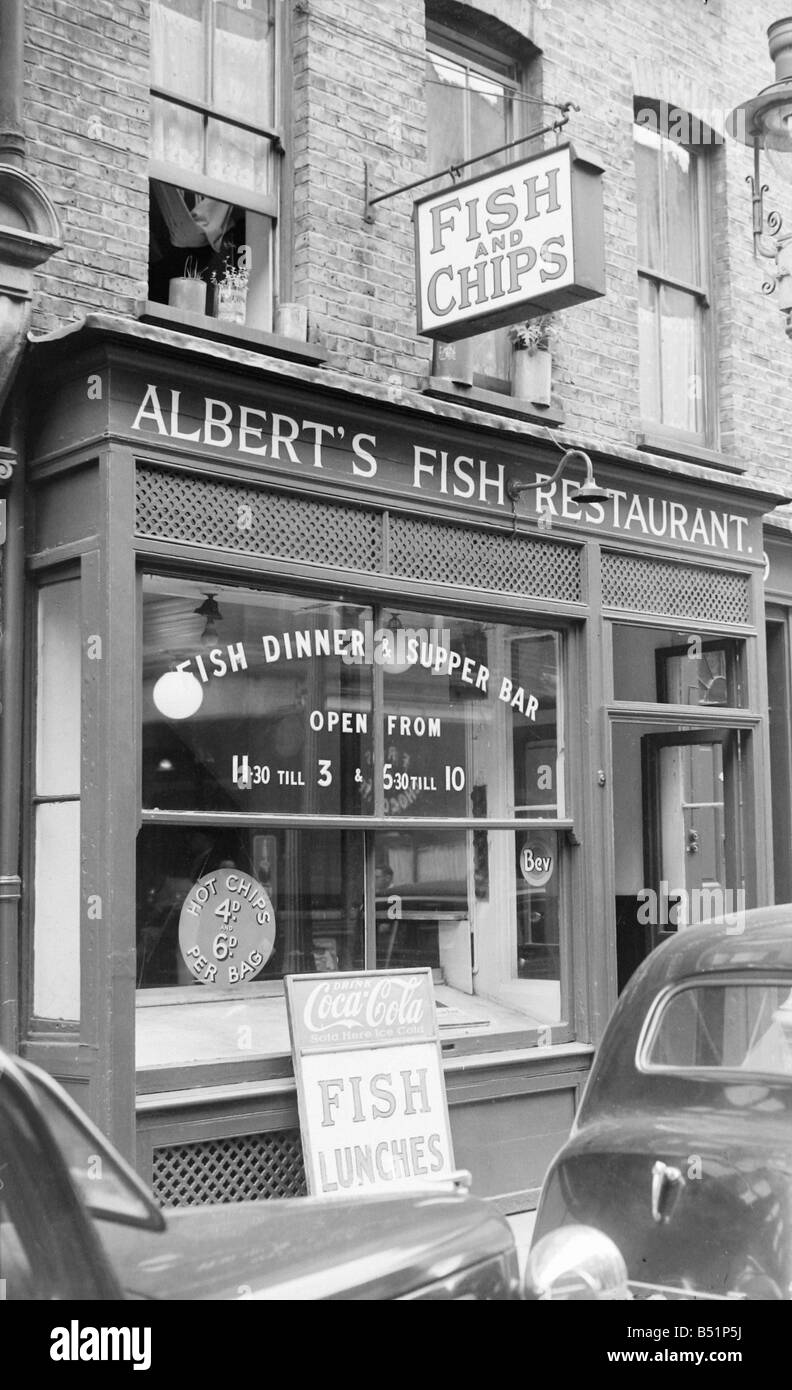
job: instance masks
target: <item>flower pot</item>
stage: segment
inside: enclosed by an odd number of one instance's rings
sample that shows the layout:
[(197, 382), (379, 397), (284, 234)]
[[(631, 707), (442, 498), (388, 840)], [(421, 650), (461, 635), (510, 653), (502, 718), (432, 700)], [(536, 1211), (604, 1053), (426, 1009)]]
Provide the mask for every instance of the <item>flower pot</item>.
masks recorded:
[(515, 349), (512, 356), (512, 393), (516, 398), (529, 401), (534, 404), (546, 407), (551, 404), (552, 370), (552, 354), (546, 350)]
[(473, 344), (471, 339), (461, 339), (454, 342), (444, 342), (436, 341), (434, 345), (433, 368), (433, 375), (448, 378), (457, 385), (471, 386), (473, 382)]
[(179, 277), (169, 280), (169, 293), (168, 302), (170, 306), (186, 311), (202, 315), (206, 314), (207, 283), (200, 279), (184, 277)]
[(307, 340), (308, 317), (307, 312), (307, 307), (299, 303), (292, 302), (290, 303), (282, 303), (277, 307), (275, 321), (275, 330), (277, 334), (295, 340), (303, 342)]
[(244, 324), (246, 317), (246, 311), (247, 291), (246, 287), (237, 287), (220, 284), (217, 288), (216, 305), (216, 316), (222, 320)]

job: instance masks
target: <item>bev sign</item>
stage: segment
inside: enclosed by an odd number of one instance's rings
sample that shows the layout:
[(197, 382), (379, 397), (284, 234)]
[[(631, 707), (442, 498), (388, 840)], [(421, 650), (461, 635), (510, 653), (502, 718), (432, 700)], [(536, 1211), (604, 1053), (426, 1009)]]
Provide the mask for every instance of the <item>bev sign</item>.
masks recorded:
[(399, 971), (361, 972), (286, 976), (285, 984), (308, 1188), (311, 1195), (336, 1196), (407, 1189), (453, 1175), (454, 1165), (430, 968)]
[(415, 203), (418, 332), (427, 336), (451, 341), (605, 294), (601, 167), (579, 156), (568, 143), (419, 200)]

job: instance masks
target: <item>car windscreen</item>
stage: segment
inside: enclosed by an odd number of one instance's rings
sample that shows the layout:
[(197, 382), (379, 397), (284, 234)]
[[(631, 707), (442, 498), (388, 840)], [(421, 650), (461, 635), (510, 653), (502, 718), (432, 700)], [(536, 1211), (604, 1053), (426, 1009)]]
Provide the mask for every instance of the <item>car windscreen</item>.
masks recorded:
[(737, 980), (730, 978), (695, 982), (677, 988), (666, 997), (651, 1020), (639, 1052), (639, 1065), (647, 1070), (680, 1071), (694, 1070), (722, 1071), (792, 1077), (792, 980)]

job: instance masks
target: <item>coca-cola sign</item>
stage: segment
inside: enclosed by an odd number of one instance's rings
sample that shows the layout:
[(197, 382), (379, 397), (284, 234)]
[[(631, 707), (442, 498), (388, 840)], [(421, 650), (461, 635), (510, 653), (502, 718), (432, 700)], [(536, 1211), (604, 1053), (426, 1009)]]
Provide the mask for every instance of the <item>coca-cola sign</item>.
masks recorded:
[(324, 976), (292, 977), (292, 1023), (296, 1044), (302, 1047), (321, 1046), (323, 1050), (406, 1041), (431, 1040), (435, 1035), (434, 1003), (430, 976), (423, 970), (399, 972), (335, 974)]
[(430, 969), (423, 967), (404, 971), (288, 976), (285, 981), (308, 1190), (311, 1194), (331, 1196), (415, 1187), (446, 1178), (455, 1170)]

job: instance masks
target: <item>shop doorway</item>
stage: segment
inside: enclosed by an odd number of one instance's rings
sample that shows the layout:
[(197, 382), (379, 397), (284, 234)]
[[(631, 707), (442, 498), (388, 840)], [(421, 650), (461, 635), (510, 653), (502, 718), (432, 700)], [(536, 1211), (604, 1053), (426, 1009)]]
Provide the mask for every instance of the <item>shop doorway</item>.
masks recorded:
[(746, 822), (748, 817), (747, 770), (749, 735), (745, 730), (673, 728), (626, 722), (613, 728), (617, 951), (618, 986), (620, 990), (647, 954), (675, 932), (723, 913), (738, 914), (746, 906)]

